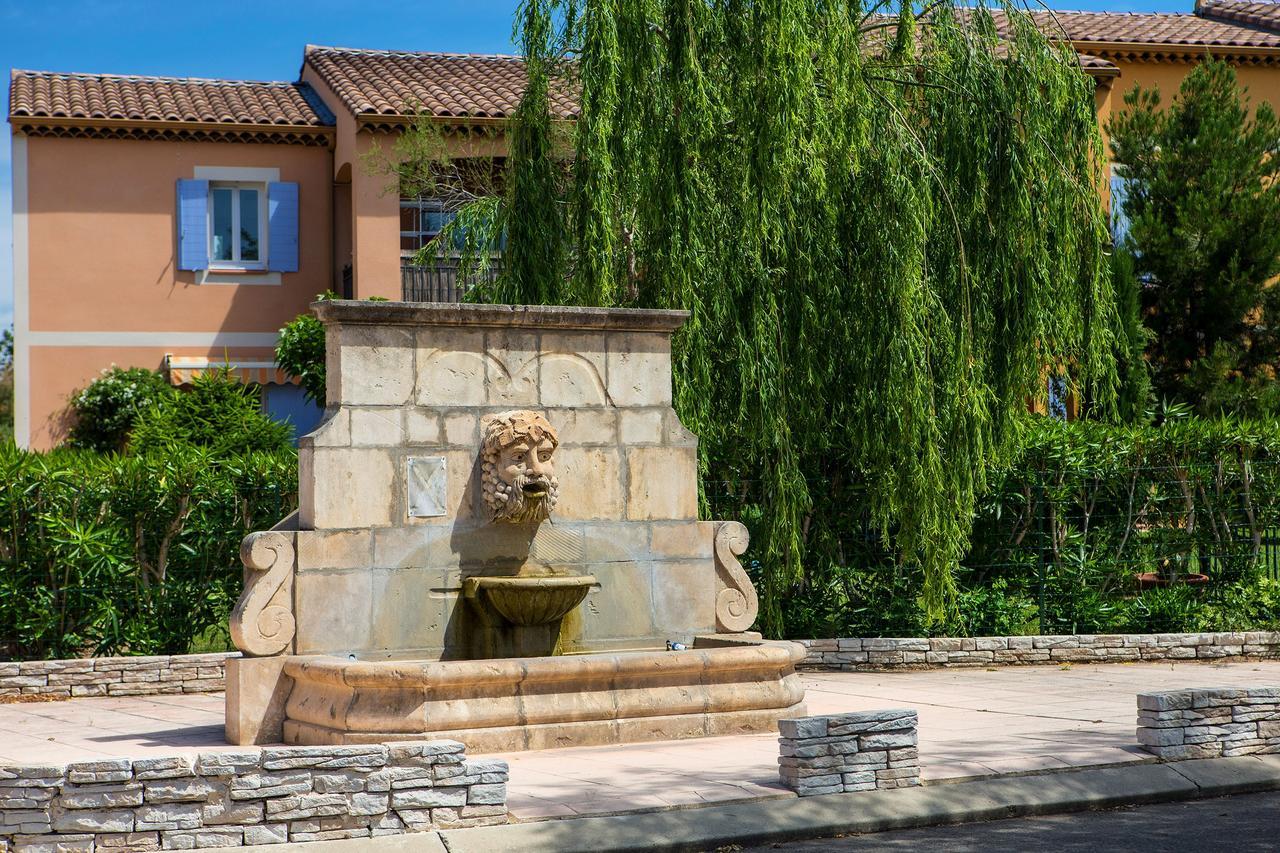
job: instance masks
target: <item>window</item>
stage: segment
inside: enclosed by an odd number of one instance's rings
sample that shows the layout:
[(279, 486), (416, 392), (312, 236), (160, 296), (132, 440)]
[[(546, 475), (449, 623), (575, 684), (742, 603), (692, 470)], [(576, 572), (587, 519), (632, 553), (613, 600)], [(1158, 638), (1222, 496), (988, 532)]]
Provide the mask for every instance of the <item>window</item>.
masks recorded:
[(262, 168), (197, 167), (195, 179), (179, 178), (177, 183), (176, 234), (176, 266), (178, 270), (203, 271), (233, 275), (243, 272), (254, 273), (243, 278), (269, 280), (270, 276), (256, 275), (260, 271), (283, 273), (299, 271), (299, 184), (276, 180), (279, 170)]
[(454, 218), (454, 212), (446, 211), (443, 200), (432, 198), (402, 198), (400, 202), (400, 248), (403, 256), (411, 256), (435, 239), (446, 224)]
[(1128, 195), (1128, 180), (1117, 175), (1117, 164), (1112, 164), (1110, 172), (1110, 214), (1112, 239), (1115, 244), (1120, 244), (1128, 233), (1129, 227), (1129, 222), (1123, 211), (1123, 205)]
[(266, 194), (264, 185), (255, 183), (231, 182), (211, 182), (209, 186), (209, 241), (208, 256), (212, 267), (251, 269), (264, 269), (266, 256), (263, 223), (266, 219)]

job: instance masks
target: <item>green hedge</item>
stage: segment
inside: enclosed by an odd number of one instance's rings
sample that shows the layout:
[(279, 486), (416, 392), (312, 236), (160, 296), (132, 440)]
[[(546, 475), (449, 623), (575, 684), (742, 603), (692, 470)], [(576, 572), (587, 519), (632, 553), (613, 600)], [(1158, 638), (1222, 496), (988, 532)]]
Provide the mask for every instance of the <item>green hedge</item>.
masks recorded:
[[(1218, 630), (1280, 628), (1280, 423), (1174, 418), (1159, 426), (1114, 426), (1085, 421), (1068, 423), (1032, 416), (1022, 426), (1018, 452), (1008, 463), (988, 472), (989, 488), (975, 519), (970, 551), (957, 570), (960, 593), (944, 623), (929, 625), (917, 603), (921, 587), (918, 571), (896, 555), (877, 550), (878, 539), (852, 521), (838, 550), (847, 561), (815, 560), (787, 603), (790, 636), (847, 636), (980, 635)], [(1172, 581), (1168, 587), (1140, 590), (1136, 575), (1149, 572)], [(1208, 574), (1208, 585), (1186, 586), (1185, 574)]]
[[(976, 518), (971, 550), (957, 572), (961, 591), (945, 623), (929, 625), (918, 602), (922, 586), (918, 570), (880, 547), (881, 540), (858, 509), (853, 490), (839, 490), (847, 506), (841, 540), (825, 543), (820, 553), (841, 556), (810, 561), (805, 580), (786, 600), (790, 636), (883, 636), (1231, 630), (1280, 626), (1280, 424), (1182, 419), (1157, 427), (1120, 427), (1034, 418), (1025, 423), (1020, 452), (1008, 464), (989, 472), (990, 488)], [(127, 456), (65, 450), (40, 455), (5, 445), (0, 452), (0, 649), (6, 657), (60, 657), (90, 654), (186, 652), (203, 636), (220, 631), (242, 584), (237, 549), (244, 534), (273, 525), (296, 506), (296, 454), (285, 452), (219, 458), (210, 451), (190, 446)], [(1212, 584), (1139, 590), (1134, 577), (1140, 572), (1208, 574)], [(719, 501), (713, 514), (757, 523), (749, 493), (732, 509)]]
[(200, 448), (184, 447), (129, 456), (63, 449), (45, 454), (21, 451), (8, 442), (0, 450), (0, 649), (7, 658), (72, 657), (87, 654), (161, 654), (189, 652), (200, 635), (225, 631), (225, 619), (243, 584), (238, 554), (240, 540), (249, 532), (271, 526), (296, 507), (296, 456), (292, 451), (220, 457)]

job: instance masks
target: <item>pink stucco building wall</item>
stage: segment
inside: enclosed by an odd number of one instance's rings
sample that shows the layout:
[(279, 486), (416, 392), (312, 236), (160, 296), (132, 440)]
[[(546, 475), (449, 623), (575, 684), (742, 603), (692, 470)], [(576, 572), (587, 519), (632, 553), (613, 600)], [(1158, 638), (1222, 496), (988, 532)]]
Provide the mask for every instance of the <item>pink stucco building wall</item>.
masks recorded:
[[(57, 444), (65, 434), (65, 408), (70, 395), (112, 364), (161, 368), (166, 355), (203, 356), (234, 361), (270, 361), (278, 329), (333, 283), (331, 151), (323, 147), (281, 144), (34, 137), (17, 137), (14, 149), (15, 186), (24, 190), (22, 255), (26, 266), (23, 287), (25, 376), (19, 378), (19, 439), (40, 450)], [(250, 272), (222, 275), (176, 269), (175, 183), (215, 168), (227, 176), (264, 177), (299, 184), (299, 260), (297, 272)]]

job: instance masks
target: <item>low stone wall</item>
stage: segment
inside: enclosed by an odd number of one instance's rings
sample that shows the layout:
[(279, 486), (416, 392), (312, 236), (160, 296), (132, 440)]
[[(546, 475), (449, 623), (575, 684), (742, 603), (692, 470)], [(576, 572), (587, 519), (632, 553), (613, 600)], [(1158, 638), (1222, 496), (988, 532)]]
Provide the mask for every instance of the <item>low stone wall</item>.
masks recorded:
[(799, 640), (809, 651), (800, 668), (851, 671), (870, 671), (899, 668), (915, 668), (1047, 664), (1066, 662), (1102, 663), (1147, 660), (1183, 660), (1240, 657), (1280, 657), (1280, 632), (1224, 633), (1092, 635), (1060, 635), (960, 638), (864, 638)]
[(1225, 757), (1280, 752), (1280, 687), (1221, 688), (1193, 689), (1137, 695), (1138, 717), (1137, 740), (1146, 750), (1165, 760)]
[(194, 756), (107, 760), (58, 766), (0, 766), (0, 851), (144, 851), (267, 844), (399, 834), (443, 828), (506, 823), (507, 762), (497, 760), (466, 760), (463, 745), (453, 740), (352, 746), (278, 747), (246, 752), (205, 752)]
[(894, 709), (779, 720), (780, 739), (779, 775), (782, 783), (803, 796), (915, 786), (919, 784), (916, 710)]
[(111, 657), (78, 659), (0, 662), (0, 695), (31, 695), (79, 697), (168, 694), (221, 691), (225, 689), (225, 660), (239, 653), (217, 653), (193, 655)]

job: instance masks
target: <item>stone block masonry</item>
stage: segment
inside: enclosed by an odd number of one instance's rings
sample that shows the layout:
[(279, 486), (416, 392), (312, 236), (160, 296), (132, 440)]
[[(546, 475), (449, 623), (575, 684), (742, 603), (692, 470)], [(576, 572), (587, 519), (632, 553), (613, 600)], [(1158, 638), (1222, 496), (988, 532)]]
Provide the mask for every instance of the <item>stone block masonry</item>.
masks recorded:
[(1050, 635), (952, 638), (852, 638), (799, 640), (809, 650), (801, 668), (813, 670), (867, 671), (985, 666), (1078, 663), (1108, 663), (1169, 660), (1217, 660), (1227, 658), (1280, 658), (1280, 632), (1258, 631), (1254, 632), (1097, 635)]
[(508, 766), (501, 760), (467, 760), (462, 743), (444, 740), (365, 745), (304, 747), (286, 746), (241, 752), (206, 752), (196, 755), (107, 760), (48, 766), (0, 766), (0, 853), (35, 853), (39, 851), (147, 851), (223, 847), (354, 838), (506, 823)]
[(916, 786), (920, 783), (917, 741), (917, 712), (909, 709), (893, 709), (779, 720), (780, 739), (779, 773), (782, 783), (803, 796)]
[(1191, 689), (1138, 695), (1137, 739), (1143, 748), (1162, 759), (1173, 760), (1240, 756), (1256, 754), (1280, 753), (1280, 687)]
[(86, 658), (82, 659), (0, 662), (0, 696), (26, 695), (77, 697), (126, 696), (218, 692), (225, 690), (225, 663), (228, 657), (239, 657), (239, 652), (189, 655)]

